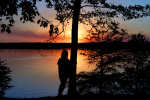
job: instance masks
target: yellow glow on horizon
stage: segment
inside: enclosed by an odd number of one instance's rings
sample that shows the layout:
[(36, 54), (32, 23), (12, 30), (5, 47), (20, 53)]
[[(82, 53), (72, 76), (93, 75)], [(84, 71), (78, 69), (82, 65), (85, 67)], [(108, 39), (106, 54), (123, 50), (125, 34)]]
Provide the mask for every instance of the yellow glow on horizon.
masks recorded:
[[(80, 24), (79, 23), (78, 34), (78, 42), (80, 43), (81, 42), (85, 42), (84, 39), (86, 37), (87, 33), (87, 27), (84, 26), (86, 25)], [(64, 34), (65, 42), (71, 42), (71, 38), (72, 28), (73, 27), (69, 26), (66, 28), (66, 30)]]

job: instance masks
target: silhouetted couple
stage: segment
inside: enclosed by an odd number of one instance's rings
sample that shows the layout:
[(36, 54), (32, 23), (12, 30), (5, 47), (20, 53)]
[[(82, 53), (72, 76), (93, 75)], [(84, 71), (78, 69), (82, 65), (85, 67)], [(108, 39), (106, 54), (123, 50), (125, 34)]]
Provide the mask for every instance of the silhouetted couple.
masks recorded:
[(60, 80), (60, 84), (58, 92), (58, 96), (61, 96), (63, 92), (63, 89), (64, 91), (68, 78), (69, 80), (70, 74), (70, 70), (71, 66), (70, 61), (68, 58), (68, 52), (65, 50), (63, 50), (60, 58), (59, 59), (57, 65), (58, 63), (58, 71)]

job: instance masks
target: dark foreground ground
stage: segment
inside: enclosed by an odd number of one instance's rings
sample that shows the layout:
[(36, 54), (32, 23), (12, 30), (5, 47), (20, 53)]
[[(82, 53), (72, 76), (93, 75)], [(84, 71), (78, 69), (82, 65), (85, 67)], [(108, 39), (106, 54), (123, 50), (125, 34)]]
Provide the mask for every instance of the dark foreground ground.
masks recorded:
[(128, 100), (129, 99), (134, 100), (139, 99), (137, 100), (141, 99), (145, 99), (150, 98), (150, 96), (142, 96), (138, 95), (140, 96), (85, 96), (71, 97), (64, 96), (62, 97), (48, 97), (34, 98), (0, 98), (0, 100), (67, 100), (65, 99), (70, 100), (80, 100), (78, 99), (85, 100)]
[(43, 97), (39, 98), (1, 98), (0, 100), (53, 100), (59, 98), (57, 97)]

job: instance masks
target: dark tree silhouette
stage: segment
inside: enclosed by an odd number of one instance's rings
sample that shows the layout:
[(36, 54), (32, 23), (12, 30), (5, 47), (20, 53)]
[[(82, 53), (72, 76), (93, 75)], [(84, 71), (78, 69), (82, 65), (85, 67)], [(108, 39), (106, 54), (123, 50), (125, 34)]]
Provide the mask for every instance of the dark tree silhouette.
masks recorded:
[(141, 43), (142, 44), (147, 41), (145, 35), (144, 35), (140, 33), (136, 34), (131, 35), (131, 40), (129, 42)]
[[(107, 50), (108, 49), (100, 50), (94, 50), (90, 52), (85, 53), (84, 55), (88, 56), (90, 63), (96, 61), (97, 63), (97, 67), (91, 72), (82, 72), (77, 75), (77, 88), (81, 96), (82, 95), (95, 95), (93, 96), (107, 95), (149, 95), (149, 91), (150, 87), (149, 85), (150, 81), (149, 77), (150, 77), (149, 72), (150, 74), (149, 58), (149, 54), (150, 52), (147, 50), (142, 50), (139, 48), (137, 49), (136, 47), (136, 50), (131, 49), (121, 49), (116, 51), (115, 49)], [(122, 70), (121, 72), (117, 69), (121, 69)]]
[(4, 97), (5, 93), (6, 90), (12, 87), (10, 84), (11, 79), (10, 75), (11, 71), (4, 61), (3, 62), (0, 58), (0, 98)]
[[(89, 30), (90, 34), (92, 34), (91, 38), (99, 39), (99, 35), (105, 33), (109, 31), (115, 33), (115, 34), (119, 33), (118, 28), (118, 23), (112, 18), (116, 17), (120, 17), (126, 20), (143, 17), (146, 16), (150, 16), (150, 7), (149, 5), (143, 6), (139, 5), (131, 6), (126, 7), (122, 5), (117, 5), (108, 3), (107, 0), (44, 0), (46, 3), (48, 8), (54, 8), (56, 11), (56, 19), (63, 25), (71, 19), (72, 19), (72, 38), (71, 57), (72, 69), (73, 69), (72, 73), (72, 77), (70, 79), (70, 84), (71, 82), (70, 88), (70, 92), (69, 93), (74, 95), (75, 91), (75, 77), (76, 73), (77, 53), (78, 33), (78, 24), (79, 22), (91, 26), (91, 29)], [(35, 22), (35, 17), (38, 16), (40, 17), (38, 21), (36, 22), (41, 25), (39, 26), (47, 27), (50, 23), (50, 26), (54, 25), (53, 24), (53, 23), (42, 16), (41, 15), (38, 10), (36, 4), (43, 0), (7, 0), (3, 1), (1, 0), (0, 3), (0, 17), (1, 31), (11, 33), (10, 28), (14, 25), (15, 21), (14, 16), (17, 15), (20, 17), (20, 21), (24, 23), (28, 21), (33, 22)], [(57, 26), (51, 27), (50, 28), (50, 36), (55, 33), (57, 38), (58, 35), (64, 31), (64, 30), (61, 32), (59, 31)]]
[(70, 59), (72, 66), (72, 72), (71, 72), (72, 74), (70, 78), (70, 82), (68, 83), (70, 83), (69, 92), (68, 90), (69, 95), (76, 95), (76, 71), (77, 57), (78, 40), (78, 24), (80, 12), (81, 4), (81, 0), (76, 0), (74, 3), (73, 14), (72, 29), (72, 38), (71, 53), (71, 59)]

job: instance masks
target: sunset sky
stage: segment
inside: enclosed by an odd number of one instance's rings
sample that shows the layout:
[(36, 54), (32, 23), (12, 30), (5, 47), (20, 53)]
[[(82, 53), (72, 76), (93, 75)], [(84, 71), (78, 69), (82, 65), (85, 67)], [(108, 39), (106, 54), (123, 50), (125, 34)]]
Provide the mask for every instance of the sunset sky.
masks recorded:
[[(17, 17), (15, 19), (17, 20), (14, 27), (12, 28), (12, 32), (11, 34), (3, 33), (0, 34), (0, 42), (44, 42), (49, 39), (49, 27), (45, 28), (40, 27), (38, 24), (34, 23), (29, 23), (29, 22), (24, 24), (19, 22), (19, 17), (15, 16)], [(120, 24), (121, 27), (127, 29), (130, 34), (137, 33), (142, 33), (148, 37), (150, 37), (150, 17), (143, 17), (145, 18), (134, 19), (127, 21), (119, 20)], [(53, 21), (55, 24), (54, 18), (55, 20), (55, 14), (56, 12), (52, 10), (46, 8), (44, 3), (42, 2), (37, 5), (39, 10), (42, 15), (51, 21)], [(139, 4), (141, 5), (150, 4), (150, 0), (107, 0), (111, 3), (127, 5), (131, 4), (132, 5)], [(71, 25), (72, 24), (68, 25), (66, 29), (65, 34), (64, 33), (59, 36), (55, 42), (70, 42), (71, 32)], [(88, 27), (82, 24), (79, 24), (79, 42), (88, 42), (85, 38), (88, 33), (87, 32)]]

